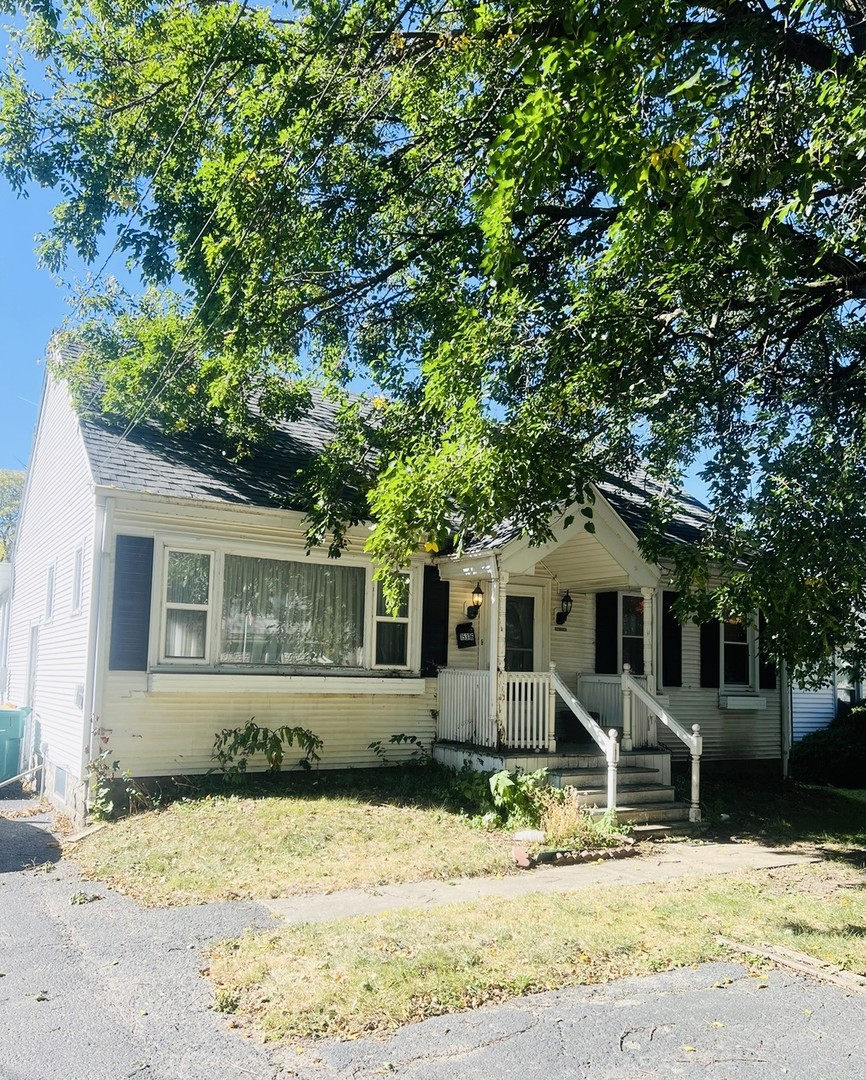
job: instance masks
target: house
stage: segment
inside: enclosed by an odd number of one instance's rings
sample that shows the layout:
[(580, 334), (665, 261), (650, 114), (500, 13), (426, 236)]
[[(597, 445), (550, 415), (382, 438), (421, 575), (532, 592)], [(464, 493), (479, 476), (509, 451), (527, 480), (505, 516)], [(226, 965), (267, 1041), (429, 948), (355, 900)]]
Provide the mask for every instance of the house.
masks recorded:
[[(642, 558), (637, 541), (648, 514), (646, 490), (639, 484), (610, 482), (599, 487), (592, 534), (563, 516), (552, 524), (554, 540), (535, 548), (508, 526), (448, 558), (419, 554), (407, 567), (408, 601), (395, 615), (386, 609), (364, 546), (366, 527), (353, 528), (342, 559), (305, 551), (303, 514), (297, 507), (297, 469), (323, 448), (334, 421), (333, 407), (318, 399), (308, 417), (277, 429), (272, 440), (241, 463), (232, 463), (213, 440), (192, 435), (168, 436), (149, 423), (127, 428), (106, 418), (78, 418), (64, 384), (46, 376), (16, 544), (9, 629), (7, 700), (32, 709), (24, 756), (44, 762), (46, 794), (76, 819), (84, 816), (88, 763), (105, 751), (138, 778), (207, 772), (215, 733), (254, 717), (262, 725), (290, 724), (309, 728), (323, 740), (321, 769), (376, 764), (370, 743), (401, 732), (434, 744), (439, 760), (492, 767), (550, 767), (554, 782), (576, 784), (590, 804), (640, 807), (645, 817), (683, 817), (690, 807), (673, 803), (671, 760), (780, 771), (785, 745), (784, 695), (759, 653), (755, 626), (736, 623), (681, 626), (673, 617), (665, 569)], [(671, 540), (689, 544), (698, 536), (707, 512), (684, 495), (670, 529)], [(690, 815), (699, 813), (694, 789)]]
[(813, 732), (824, 729), (840, 714), (840, 710), (863, 699), (863, 684), (852, 681), (851, 673), (841, 665), (835, 669), (832, 679), (817, 688), (807, 689), (792, 686), (791, 691), (792, 742), (797, 742)]

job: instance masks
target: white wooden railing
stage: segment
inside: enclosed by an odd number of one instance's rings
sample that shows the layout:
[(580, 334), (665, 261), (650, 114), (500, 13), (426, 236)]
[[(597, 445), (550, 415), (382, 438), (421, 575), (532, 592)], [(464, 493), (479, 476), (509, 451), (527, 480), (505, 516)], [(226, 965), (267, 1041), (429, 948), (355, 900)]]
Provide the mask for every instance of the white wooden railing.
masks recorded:
[(490, 717), (490, 672), (444, 668), (439, 671), (438, 682), (438, 707), (437, 738), (446, 741), (461, 742), (484, 747), (496, 747), (498, 743), (496, 724)]
[(692, 729), (689, 733), (631, 674), (629, 665), (625, 663), (621, 679), (623, 701), (624, 731), (628, 728), (629, 718), (636, 700), (643, 703), (650, 712), (655, 717), (687, 746), (691, 754), (691, 802), (689, 816), (689, 821), (696, 822), (701, 821), (700, 806), (700, 760), (702, 752), (702, 738), (699, 724), (692, 725)]
[[(630, 728), (626, 730), (624, 721), (622, 681), (619, 675), (578, 674), (577, 696), (588, 712), (596, 714), (602, 727), (606, 729), (612, 727), (623, 728), (623, 750), (657, 746), (655, 717), (642, 702), (637, 700), (633, 702)], [(644, 676), (631, 676), (645, 687), (647, 682)]]
[(506, 672), (505, 677), (506, 713), (505, 744), (511, 748), (555, 751), (555, 694), (551, 681), (551, 675), (547, 672)]
[(616, 729), (612, 728), (606, 733), (568, 688), (551, 665), (550, 681), (553, 688), (589, 733), (605, 755), (607, 766), (607, 810), (613, 812), (616, 808), (617, 771), (620, 751)]

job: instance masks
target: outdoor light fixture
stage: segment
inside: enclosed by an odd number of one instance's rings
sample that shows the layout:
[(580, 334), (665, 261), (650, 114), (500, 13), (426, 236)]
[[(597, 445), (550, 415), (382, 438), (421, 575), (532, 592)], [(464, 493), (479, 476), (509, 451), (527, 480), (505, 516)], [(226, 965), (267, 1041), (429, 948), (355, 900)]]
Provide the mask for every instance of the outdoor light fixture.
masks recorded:
[(474, 619), (478, 616), (484, 597), (480, 582), (477, 582), (471, 594), (472, 604), (466, 607), (466, 615), (470, 620)]
[(556, 625), (561, 626), (567, 621), (568, 617), (572, 610), (573, 602), (569, 592), (567, 590), (561, 599), (561, 609), (555, 616)]

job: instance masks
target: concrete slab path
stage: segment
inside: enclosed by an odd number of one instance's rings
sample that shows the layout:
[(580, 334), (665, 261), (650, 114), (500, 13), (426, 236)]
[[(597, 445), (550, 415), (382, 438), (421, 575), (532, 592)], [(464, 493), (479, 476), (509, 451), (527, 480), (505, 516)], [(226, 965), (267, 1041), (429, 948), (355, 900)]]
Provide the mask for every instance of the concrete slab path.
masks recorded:
[(687, 877), (765, 869), (816, 861), (812, 856), (762, 847), (753, 844), (685, 842), (672, 844), (661, 854), (570, 866), (538, 869), (500, 878), (464, 878), (447, 881), (430, 881), (339, 891), (324, 895), (290, 897), (261, 901), (271, 912), (289, 923), (318, 922), (401, 909), (421, 909), (497, 897), (514, 897), (540, 892), (565, 892), (598, 885), (625, 886), (667, 881)]

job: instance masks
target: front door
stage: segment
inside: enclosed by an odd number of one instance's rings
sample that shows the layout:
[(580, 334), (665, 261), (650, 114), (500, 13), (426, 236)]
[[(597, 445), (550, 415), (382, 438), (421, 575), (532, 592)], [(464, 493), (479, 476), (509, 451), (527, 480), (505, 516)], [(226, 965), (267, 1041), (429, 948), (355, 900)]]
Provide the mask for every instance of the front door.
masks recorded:
[(532, 672), (536, 661), (536, 636), (535, 632), (536, 614), (536, 595), (507, 595), (505, 615), (505, 671)]

